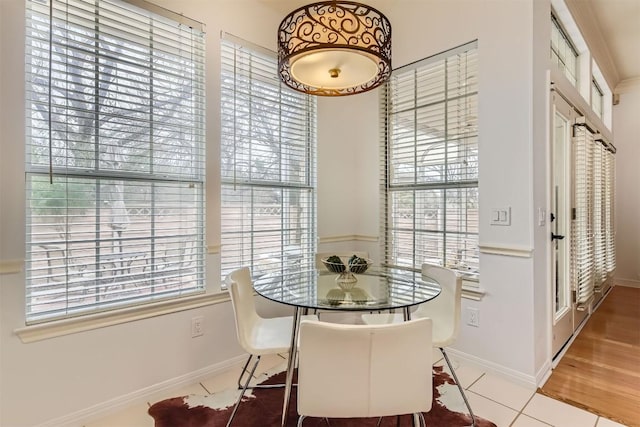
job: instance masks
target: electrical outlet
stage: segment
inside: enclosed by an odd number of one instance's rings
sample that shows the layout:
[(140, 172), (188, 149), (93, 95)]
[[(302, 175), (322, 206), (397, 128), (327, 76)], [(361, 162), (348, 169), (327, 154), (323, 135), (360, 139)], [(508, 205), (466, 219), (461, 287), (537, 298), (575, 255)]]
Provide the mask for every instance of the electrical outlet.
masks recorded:
[(479, 309), (477, 308), (473, 308), (469, 307), (468, 309), (467, 307), (467, 325), (475, 327), (479, 327)]
[(204, 333), (204, 318), (203, 316), (199, 316), (191, 319), (191, 334), (192, 338), (199, 337), (197, 336), (202, 336)]

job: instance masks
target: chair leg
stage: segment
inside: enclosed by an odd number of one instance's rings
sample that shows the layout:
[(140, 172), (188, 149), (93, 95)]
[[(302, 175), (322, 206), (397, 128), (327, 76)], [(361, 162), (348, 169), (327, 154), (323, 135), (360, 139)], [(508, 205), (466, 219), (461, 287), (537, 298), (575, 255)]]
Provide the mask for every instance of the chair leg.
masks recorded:
[(458, 388), (461, 394), (465, 404), (468, 410), (472, 420), (472, 427), (476, 427), (475, 416), (468, 401), (463, 389), (452, 365), (445, 350), (441, 347), (440, 349), (450, 370)]
[(237, 382), (238, 388), (239, 390), (243, 388), (242, 384), (242, 380), (244, 375), (245, 374), (250, 362), (254, 356), (255, 355), (250, 354), (238, 378)]
[[(240, 391), (243, 387), (243, 378), (246, 372), (248, 367), (251, 360), (254, 356), (250, 355), (241, 372), (237, 381), (238, 388)], [(256, 388), (260, 389), (283, 388), (286, 384), (267, 384), (269, 385), (255, 384), (257, 385), (246, 387), (249, 389), (256, 389)]]
[(426, 427), (426, 423), (423, 415), (420, 411), (411, 415), (412, 417), (412, 426), (414, 427), (418, 426), (419, 427)]
[(418, 424), (422, 427), (427, 427), (426, 422), (422, 413), (420, 413), (422, 412), (418, 413), (419, 419), (420, 424)]
[(250, 381), (257, 367), (260, 360), (260, 356), (256, 356), (256, 360), (246, 381), (244, 385), (236, 403), (229, 419), (225, 427), (230, 427), (233, 420), (243, 397), (248, 387)]

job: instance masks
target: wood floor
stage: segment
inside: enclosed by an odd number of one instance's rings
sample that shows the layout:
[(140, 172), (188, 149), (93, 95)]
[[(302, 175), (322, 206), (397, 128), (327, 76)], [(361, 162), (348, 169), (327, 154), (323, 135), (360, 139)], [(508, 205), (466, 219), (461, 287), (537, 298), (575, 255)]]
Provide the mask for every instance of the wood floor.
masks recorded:
[(640, 427), (640, 289), (616, 286), (609, 293), (575, 340), (540, 391), (543, 394), (584, 408), (631, 427)]

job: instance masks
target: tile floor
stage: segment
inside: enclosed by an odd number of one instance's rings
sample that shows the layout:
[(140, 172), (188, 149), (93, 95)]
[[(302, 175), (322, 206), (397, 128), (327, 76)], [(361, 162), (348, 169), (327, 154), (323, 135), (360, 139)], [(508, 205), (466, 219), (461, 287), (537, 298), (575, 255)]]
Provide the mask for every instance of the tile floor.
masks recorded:
[[(462, 364), (452, 358), (457, 375), (467, 392), (467, 396), (476, 415), (492, 420), (498, 427), (623, 427), (623, 425), (536, 393), (533, 387), (527, 388), (510, 382), (500, 377), (486, 373), (475, 367)], [(83, 427), (153, 427), (153, 420), (147, 413), (148, 407), (153, 403), (166, 398), (192, 394), (207, 394), (235, 386), (241, 366), (234, 369), (183, 388), (171, 390), (154, 396), (145, 404), (129, 407), (122, 411), (87, 424)], [(257, 379), (261, 380), (260, 375), (267, 370), (281, 364), (284, 368), (284, 357), (273, 356), (263, 358), (258, 368)], [(443, 396), (449, 408), (463, 412), (465, 407), (458, 393), (454, 393), (458, 395)], [(445, 364), (438, 350), (433, 355), (437, 365)]]

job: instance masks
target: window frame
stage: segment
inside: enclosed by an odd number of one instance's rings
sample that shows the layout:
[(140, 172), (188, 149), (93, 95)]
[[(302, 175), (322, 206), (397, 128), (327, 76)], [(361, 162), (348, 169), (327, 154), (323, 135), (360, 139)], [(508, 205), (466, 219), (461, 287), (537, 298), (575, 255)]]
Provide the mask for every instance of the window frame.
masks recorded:
[[(444, 181), (424, 182), (415, 182), (418, 172), (418, 164), (414, 162), (413, 175), (415, 181), (397, 185), (393, 181), (393, 121), (391, 117), (394, 109), (392, 95), (394, 80), (423, 67), (425, 69), (441, 62), (446, 65), (446, 61), (459, 55), (473, 52), (473, 61), (477, 61), (477, 40), (392, 71), (391, 78), (381, 92), (381, 151), (382, 159), (380, 176), (381, 210), (382, 252), (384, 256), (383, 264), (419, 272), (424, 259), (415, 259), (415, 241), (416, 231), (407, 230), (407, 235), (413, 240), (414, 256), (413, 265), (400, 265), (394, 255), (394, 240), (392, 236), (394, 232), (393, 220), (396, 215), (391, 198), (394, 192), (406, 190), (414, 192), (419, 191), (441, 190), (444, 197), (447, 191), (471, 189), (476, 192), (476, 210), (479, 190), (479, 180), (476, 167), (475, 177), (468, 179), (461, 179), (448, 182), (446, 177), (449, 172), (449, 168), (458, 158), (452, 156), (453, 160), (445, 159), (441, 166), (446, 170)], [(475, 260), (478, 266), (474, 271), (467, 270), (463, 265), (446, 259), (446, 254), (449, 248), (443, 240), (442, 255), (439, 259), (439, 263), (455, 269), (462, 274), (464, 287), (470, 291), (465, 295), (477, 300), (482, 294), (479, 285), (479, 229), (476, 215), (476, 233), (468, 231), (469, 223), (465, 223), (465, 231), (460, 233), (468, 238), (470, 236), (475, 239)], [(476, 81), (472, 84), (467, 81), (471, 89), (458, 97), (465, 99), (475, 99), (474, 122), (475, 131), (465, 137), (461, 136), (463, 131), (447, 133), (442, 140), (446, 152), (450, 144), (469, 145), (471, 152), (475, 151), (476, 165), (478, 152), (477, 115), (477, 72), (477, 68), (466, 76)], [(445, 213), (441, 231), (445, 239), (450, 233)], [(439, 102), (445, 103), (444, 111), (448, 111), (448, 104), (453, 98), (446, 96), (440, 101), (433, 101), (432, 104)], [(414, 107), (403, 106), (404, 110), (416, 111), (422, 107), (414, 103)], [(418, 137), (414, 136), (413, 151), (418, 143)], [(446, 206), (438, 205), (443, 212), (447, 211)], [(468, 207), (460, 210), (468, 216)], [(415, 93), (419, 91), (418, 86), (413, 85)], [(407, 144), (407, 151), (411, 151), (411, 144)], [(404, 89), (409, 93), (413, 90), (409, 87)], [(422, 97), (429, 98), (429, 94), (425, 92)], [(430, 127), (426, 121), (422, 126)], [(445, 89), (449, 81), (445, 79)], [(427, 77), (423, 77), (423, 81), (427, 82)]]
[(604, 120), (603, 114), (604, 112), (604, 93), (597, 81), (595, 77), (592, 77), (591, 82), (591, 106), (594, 113), (602, 120)]
[[(84, 10), (82, 1), (74, 0), (68, 4), (44, 5), (34, 1), (26, 1), (26, 53), (27, 59), (26, 106), (26, 157), (25, 161), (27, 209), (26, 216), (26, 246), (25, 321), (27, 326), (79, 322), (78, 318), (96, 318), (116, 310), (139, 309), (143, 306), (176, 305), (176, 300), (185, 300), (204, 293), (204, 218), (205, 214), (204, 199), (205, 170), (204, 165), (204, 33), (202, 24), (164, 9), (145, 9), (128, 3), (105, 1), (98, 7), (92, 4)], [(59, 197), (65, 223), (70, 223), (73, 192), (68, 183), (76, 179), (83, 192), (88, 193), (86, 183), (94, 182), (98, 189), (103, 181), (121, 182), (126, 188), (140, 188), (146, 183), (151, 189), (149, 236), (130, 239), (119, 238), (120, 253), (101, 252), (100, 245), (107, 242), (100, 230), (106, 226), (99, 213), (106, 199), (96, 190), (95, 195), (87, 194), (95, 204), (96, 220), (86, 222), (95, 229), (95, 240), (85, 240), (88, 245), (95, 244), (95, 253), (82, 259), (95, 259), (86, 265), (72, 257), (70, 247), (76, 244), (67, 225), (63, 236), (45, 241), (32, 234), (38, 217), (32, 183), (46, 181), (53, 183), (44, 191), (45, 197)], [(183, 78), (190, 83), (189, 91), (183, 98), (191, 107), (177, 106), (173, 113), (187, 115), (193, 133), (187, 137), (192, 144), (185, 158), (198, 164), (186, 174), (183, 167), (176, 173), (161, 170), (162, 165), (153, 154), (147, 155), (148, 171), (137, 169), (146, 163), (134, 160), (128, 163), (129, 169), (103, 167), (102, 149), (110, 143), (104, 141), (118, 139), (115, 135), (125, 126), (124, 122), (139, 114), (147, 114), (150, 151), (160, 150), (161, 140), (171, 140), (171, 135), (158, 136), (152, 128), (162, 128), (169, 135), (169, 120), (178, 120), (177, 116), (161, 119), (166, 110), (157, 108), (160, 104), (153, 95), (154, 83), (158, 86), (158, 94), (164, 90), (167, 104), (175, 100), (170, 96), (171, 84), (184, 83)], [(165, 208), (158, 192), (161, 187), (190, 189), (183, 193), (181, 189), (171, 197), (181, 197), (190, 193), (195, 201), (194, 223), (189, 234), (189, 257), (192, 262), (186, 283), (181, 281), (187, 274), (177, 253), (171, 253), (168, 244), (161, 261), (160, 249), (156, 244), (162, 237), (153, 231), (159, 229), (161, 222), (154, 220), (158, 210)], [(67, 133), (72, 126), (68, 124), (64, 130), (52, 131), (52, 121), (57, 114), (80, 115), (84, 110), (71, 108), (70, 94), (81, 104), (93, 106), (93, 150), (88, 152), (89, 167), (69, 161), (72, 149), (68, 142), (62, 147), (56, 144), (61, 140), (72, 140)], [(142, 47), (147, 39), (149, 59), (146, 70), (150, 76), (146, 78), (151, 89), (148, 106), (136, 107), (131, 99), (126, 110), (118, 88), (110, 90), (108, 84), (142, 91), (132, 73), (127, 67), (136, 61), (131, 51)], [(30, 305), (41, 294), (36, 287), (37, 267), (46, 261), (45, 277), (52, 285), (54, 278), (62, 283), (50, 290), (64, 302), (64, 307), (34, 312)], [(89, 101), (83, 98), (84, 93), (67, 92), (63, 101), (52, 102), (52, 82), (68, 75), (72, 71), (76, 77), (94, 81), (95, 92), (88, 92)], [(172, 265), (171, 278), (178, 280), (177, 288), (160, 290), (154, 275), (162, 265)], [(45, 89), (50, 103), (44, 107), (61, 113), (50, 113), (38, 119), (34, 112), (37, 95), (34, 90)], [(68, 70), (69, 66), (57, 61), (66, 52), (78, 52), (78, 63), (86, 59), (94, 67)], [(36, 138), (49, 140), (49, 166), (31, 155)], [(111, 300), (107, 295), (112, 284), (105, 284), (105, 274), (117, 275), (121, 273), (116, 284), (122, 287), (122, 292)], [(113, 109), (111, 117), (121, 117), (121, 122), (116, 120), (110, 136), (104, 129), (108, 113), (101, 109), (108, 101)], [(140, 23), (139, 33), (131, 34), (114, 17), (121, 16)], [(70, 293), (76, 288), (85, 295), (95, 289), (94, 302), (71, 303), (77, 298)], [(151, 252), (135, 251), (125, 245), (134, 240), (150, 245)], [(119, 83), (105, 82), (103, 71), (107, 65), (123, 70), (111, 74)], [(38, 121), (47, 123), (49, 131), (46, 138), (37, 132), (34, 123)], [(114, 156), (132, 158), (123, 147), (113, 142)], [(92, 50), (82, 51), (82, 37), (90, 38), (92, 33), (94, 41)], [(134, 285), (140, 295), (124, 294), (127, 285)], [(133, 255), (144, 257), (144, 263), (132, 267)], [(52, 273), (51, 258), (62, 263), (58, 268), (59, 273)], [(145, 23), (149, 26), (148, 38), (140, 37)], [(62, 196), (58, 196), (51, 190), (56, 183), (61, 188)], [(105, 62), (100, 62), (110, 48), (115, 53)], [(55, 255), (42, 245), (55, 247), (62, 255)], [(181, 227), (175, 238), (187, 238)], [(189, 59), (181, 49), (188, 45)], [(107, 261), (114, 256), (126, 261)], [(133, 268), (139, 271), (134, 281)], [(94, 20), (87, 21), (86, 16), (95, 16)], [(48, 25), (45, 37), (40, 34)], [(67, 160), (58, 161), (63, 153)], [(179, 73), (188, 69), (191, 75)], [(162, 84), (154, 79), (165, 79)], [(38, 70), (47, 76), (39, 76)]]

